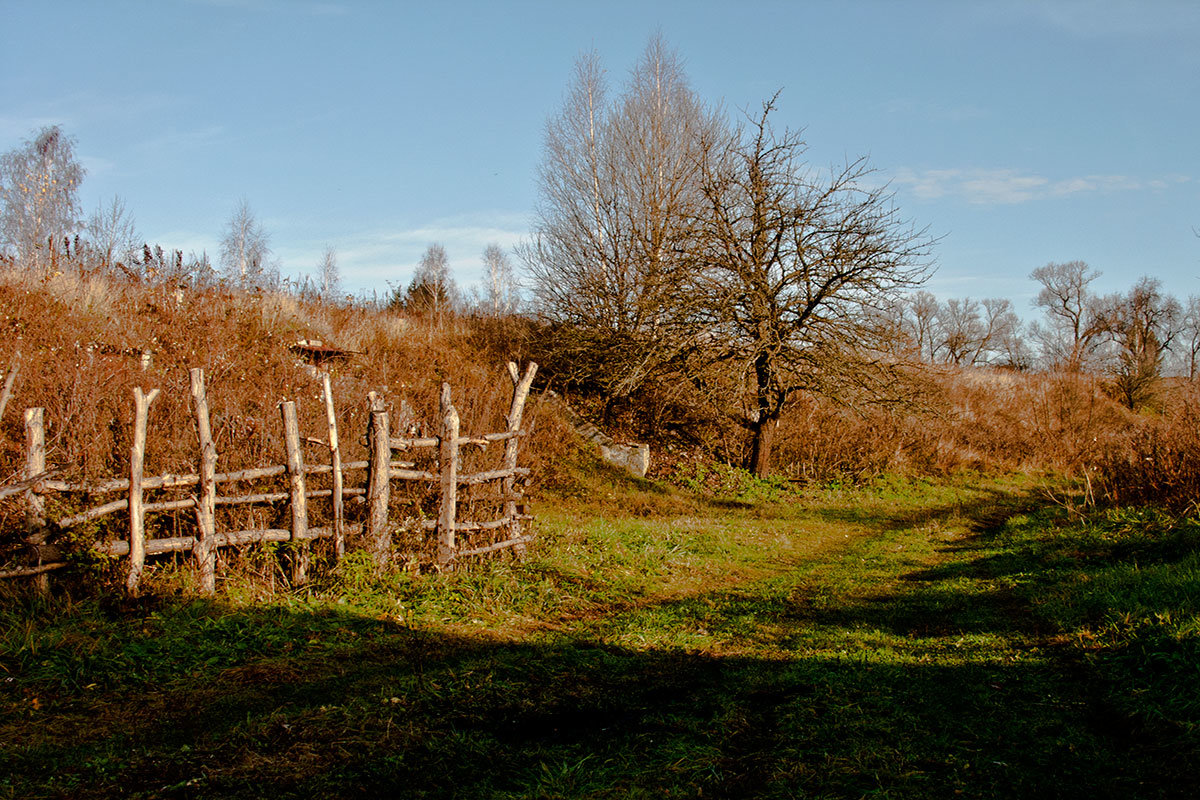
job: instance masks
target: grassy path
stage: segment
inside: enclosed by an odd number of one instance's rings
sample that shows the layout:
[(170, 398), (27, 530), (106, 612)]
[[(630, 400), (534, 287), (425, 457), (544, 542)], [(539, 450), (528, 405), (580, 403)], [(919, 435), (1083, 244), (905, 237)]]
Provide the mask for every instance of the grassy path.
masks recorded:
[(654, 506), (653, 494), (614, 498), (608, 507), (542, 509), (544, 549), (522, 565), (381, 586), (353, 573), (311, 598), (270, 605), (179, 603), (112, 610), (93, 604), (5, 612), (0, 717), (0, 797), (1192, 797), (1197, 733), (1166, 714), (1134, 713), (1120, 701), (1120, 689), (1076, 641), (1086, 626), (1065, 626), (1043, 606), (1060, 578), (1087, 566), (1072, 553), (1055, 560), (1013, 532), (1035, 528), (1044, 499), (1026, 483), (996, 482), (980, 486), (882, 485), (868, 492), (825, 493), (789, 503), (661, 505), (671, 513), (632, 515), (617, 508)]

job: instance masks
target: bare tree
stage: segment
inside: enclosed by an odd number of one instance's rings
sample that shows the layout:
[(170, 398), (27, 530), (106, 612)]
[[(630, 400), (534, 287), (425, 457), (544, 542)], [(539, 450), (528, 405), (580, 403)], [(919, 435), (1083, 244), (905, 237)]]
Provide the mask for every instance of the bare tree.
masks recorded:
[(1104, 299), (1092, 292), (1090, 285), (1101, 275), (1081, 260), (1062, 263), (1049, 263), (1032, 271), (1031, 278), (1042, 284), (1042, 288), (1033, 303), (1045, 311), (1045, 325), (1034, 329), (1035, 336), (1040, 340), (1044, 359), (1053, 367), (1070, 372), (1077, 372), (1092, 365), (1098, 349), (1104, 340)]
[(51, 258), (59, 243), (77, 230), (80, 211), (77, 196), (78, 188), (85, 175), (85, 170), (75, 157), (75, 139), (65, 135), (57, 125), (43, 128), (34, 139), (0, 157), (0, 249), (34, 269), (47, 269)]
[(458, 290), (451, 274), (448, 257), (442, 244), (434, 243), (429, 246), (419, 262), (404, 298), (403, 305), (409, 312), (431, 315), (438, 325), (442, 324), (446, 315), (454, 312), (458, 301)]
[(141, 239), (136, 229), (135, 221), (127, 209), (124, 201), (120, 196), (115, 196), (106, 204), (99, 204), (89, 217), (85, 227), (87, 236), (96, 258), (103, 269), (117, 267), (127, 270), (135, 263)]
[(936, 296), (927, 291), (917, 291), (906, 296), (900, 303), (901, 324), (919, 361), (931, 363), (935, 360), (936, 342), (936, 323), (940, 305)]
[(493, 243), (486, 246), (482, 255), (485, 272), (485, 305), (492, 316), (499, 317), (514, 313), (517, 301), (517, 292), (512, 265), (504, 251), (498, 244)]
[(1164, 357), (1180, 329), (1184, 313), (1177, 299), (1162, 293), (1160, 281), (1144, 276), (1104, 314), (1104, 328), (1118, 348), (1109, 368), (1117, 398), (1128, 408), (1135, 411), (1148, 404), (1154, 399), (1161, 376)]
[(331, 245), (327, 245), (324, 250), (318, 268), (318, 287), (320, 296), (324, 302), (332, 302), (337, 299), (341, 291), (341, 278), (337, 258), (336, 251)]
[(564, 362), (604, 388), (610, 399), (626, 396), (679, 353), (684, 340), (679, 322), (688, 316), (680, 288), (689, 276), (684, 258), (690, 223), (701, 203), (699, 188), (700, 140), (722, 125), (719, 116), (705, 107), (689, 87), (680, 59), (659, 36), (651, 40), (617, 101), (609, 102), (602, 68), (593, 52), (577, 61), (575, 78), (562, 111), (548, 122), (543, 163), (539, 173), (541, 196), (532, 238), (517, 250), (531, 275), (534, 298), (542, 318), (552, 324)]
[(857, 160), (821, 177), (800, 160), (807, 148), (796, 132), (775, 133), (768, 120), (776, 102), (773, 98), (733, 140), (717, 141), (703, 163), (705, 208), (696, 222), (694, 264), (710, 293), (708, 307), (717, 335), (712, 353), (745, 379), (739, 421), (752, 435), (747, 466), (757, 475), (768, 472), (775, 429), (790, 396), (805, 390), (841, 398), (863, 389), (873, 394), (893, 389), (902, 369), (896, 360), (878, 351), (880, 311), (893, 307), (899, 293), (924, 281), (931, 241), (899, 218), (890, 195), (873, 180), (865, 160)]
[(980, 315), (980, 304), (971, 298), (949, 298), (939, 309), (937, 316), (937, 349), (945, 363), (961, 366), (974, 364), (983, 348), (985, 339), (985, 328)]
[(1196, 381), (1200, 374), (1197, 369), (1200, 364), (1200, 296), (1190, 295), (1183, 310), (1179, 339), (1180, 345), (1177, 349), (1180, 354), (1184, 367), (1184, 372), (1190, 381)]
[(242, 288), (260, 287), (268, 283), (270, 266), (268, 260), (270, 254), (269, 235), (258, 221), (246, 199), (242, 197), (226, 226), (220, 245), (219, 262), (226, 279)]

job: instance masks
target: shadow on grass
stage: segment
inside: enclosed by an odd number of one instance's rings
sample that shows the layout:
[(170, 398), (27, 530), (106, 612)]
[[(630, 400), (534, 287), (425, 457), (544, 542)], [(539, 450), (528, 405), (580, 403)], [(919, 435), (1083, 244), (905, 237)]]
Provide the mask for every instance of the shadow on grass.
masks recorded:
[[(337, 613), (237, 611), (211, 605), (170, 621), (174, 629), (124, 643), (83, 668), (78, 689), (38, 688), (38, 703), (15, 697), (6, 701), (0, 791), (12, 797), (613, 797), (660, 796), (753, 797), (831, 796), (1112, 797), (1190, 796), (1188, 753), (1164, 746), (1163, 733), (1112, 712), (1079, 677), (1049, 663), (936, 665), (867, 663), (852, 652), (843, 657), (720, 658), (677, 651), (637, 651), (571, 639), (539, 645), (412, 631), (390, 622)], [(819, 620), (824, 624), (876, 623), (875, 615), (862, 608)]]
[[(407, 628), (396, 620), (321, 608), (236, 609), (209, 603), (100, 610), (8, 667), (0, 718), (0, 797), (864, 797), (1192, 797), (1197, 750), (1195, 732), (1113, 702), (1113, 686), (1073, 649), (1050, 646), (1025, 600), (998, 581), (1037, 568), (1041, 550), (997, 550), (990, 545), (1006, 514), (1023, 512), (1035, 500), (998, 494), (913, 514), (874, 512), (870, 523), (888, 530), (911, 528), (958, 516), (974, 533), (943, 545), (944, 564), (898, 573), (888, 589), (830, 597), (818, 576), (732, 588), (628, 608), (590, 621), (582, 630), (531, 642)], [(683, 648), (635, 649), (610, 644), (649, 619), (661, 631), (703, 630), (727, 641), (771, 639), (761, 656), (715, 656)]]

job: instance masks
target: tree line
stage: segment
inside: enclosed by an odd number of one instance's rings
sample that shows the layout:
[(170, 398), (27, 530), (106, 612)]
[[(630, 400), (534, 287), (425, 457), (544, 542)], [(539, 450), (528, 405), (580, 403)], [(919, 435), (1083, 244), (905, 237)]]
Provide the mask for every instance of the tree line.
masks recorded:
[[(190, 253), (147, 243), (139, 232), (134, 217), (120, 196), (101, 203), (88, 215), (83, 215), (77, 194), (87, 173), (76, 154), (77, 141), (52, 124), (0, 157), (0, 257), (36, 275), (46, 276), (69, 264), (139, 280), (154, 280), (179, 286), (201, 287), (222, 285), (239, 289), (297, 289), (327, 302), (344, 300), (337, 251), (328, 244), (308, 277), (289, 281), (283, 277), (281, 262), (272, 254), (271, 237), (245, 198), (239, 200), (221, 232), (215, 266), (206, 252)], [(396, 288), (386, 297), (386, 305), (413, 313), (442, 315), (461, 311), (473, 300), (457, 291), (443, 246), (434, 242), (425, 252), (407, 289)], [(484, 285), (472, 302), (475, 308), (497, 316), (515, 312), (519, 292), (508, 255), (496, 244), (488, 244), (483, 251)]]
[(1033, 270), (1029, 276), (1041, 287), (1032, 304), (1043, 313), (1040, 320), (1023, 323), (1008, 299), (939, 298), (924, 290), (904, 296), (897, 310), (897, 351), (926, 363), (960, 366), (993, 366), (1019, 370), (1039, 369), (1058, 372), (1099, 374), (1108, 377), (1113, 396), (1132, 411), (1152, 405), (1163, 378), (1172, 375), (1196, 381), (1200, 343), (1200, 296), (1190, 296), (1185, 304), (1163, 291), (1160, 281), (1148, 276), (1140, 278), (1126, 293), (1098, 294), (1092, 287), (1102, 274), (1081, 260), (1059, 263), (1052, 262)]

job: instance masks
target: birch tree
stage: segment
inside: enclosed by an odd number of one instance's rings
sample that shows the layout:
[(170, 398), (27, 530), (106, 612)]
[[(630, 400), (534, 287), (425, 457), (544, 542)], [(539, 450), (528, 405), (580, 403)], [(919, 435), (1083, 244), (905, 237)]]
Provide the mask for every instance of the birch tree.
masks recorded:
[(79, 227), (80, 210), (77, 197), (78, 189), (86, 172), (75, 156), (75, 141), (55, 125), (43, 128), (34, 139), (0, 157), (0, 249), (31, 269), (46, 269), (51, 262), (51, 256), (65, 239), (70, 237)]
[(686, 347), (689, 327), (680, 324), (687, 316), (689, 266), (682, 257), (692, 221), (699, 207), (699, 143), (707, 131), (722, 125), (719, 116), (705, 106), (691, 89), (680, 59), (659, 36), (651, 40), (620, 95), (611, 101), (604, 73), (596, 53), (586, 53), (576, 63), (575, 74), (562, 111), (547, 123), (543, 162), (539, 171), (540, 198), (532, 236), (518, 251), (529, 272), (537, 310), (557, 338), (556, 349), (577, 376), (602, 386), (610, 399), (627, 396)]
[(484, 306), (493, 317), (500, 317), (508, 315), (516, 310), (517, 292), (512, 265), (504, 251), (498, 244), (493, 243), (486, 246), (482, 255), (484, 270)]
[(258, 221), (247, 200), (243, 198), (239, 202), (226, 226), (220, 245), (219, 260), (224, 276), (232, 283), (244, 289), (263, 286), (267, 282), (268, 258), (270, 254), (269, 235)]

